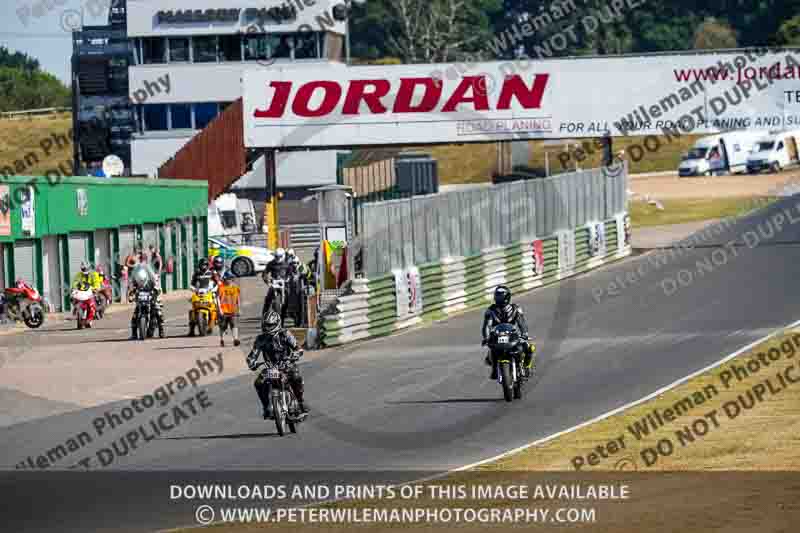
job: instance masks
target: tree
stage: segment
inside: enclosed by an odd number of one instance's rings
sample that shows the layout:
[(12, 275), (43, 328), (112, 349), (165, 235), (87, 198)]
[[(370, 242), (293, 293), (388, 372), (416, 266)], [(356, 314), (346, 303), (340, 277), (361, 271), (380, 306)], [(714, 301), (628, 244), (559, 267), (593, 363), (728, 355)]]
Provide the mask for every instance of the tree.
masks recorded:
[(32, 58), (26, 54), (18, 52), (11, 53), (6, 46), (0, 46), (0, 67), (8, 67), (17, 68), (28, 71), (37, 71), (41, 68), (38, 60)]
[(713, 49), (736, 48), (738, 45), (738, 39), (735, 30), (725, 21), (719, 20), (713, 17), (708, 17), (698, 26), (695, 32), (693, 44), (695, 49)]
[(387, 10), (395, 19), (393, 30), (387, 36), (388, 51), (408, 63), (428, 62), (429, 63), (456, 60), (474, 52), (478, 52), (491, 35), (490, 24), (490, 16), (501, 9), (502, 3), (498, 0), (394, 0), (387, 4)]
[(776, 34), (776, 39), (779, 44), (790, 46), (796, 46), (800, 45), (800, 14), (782, 23)]

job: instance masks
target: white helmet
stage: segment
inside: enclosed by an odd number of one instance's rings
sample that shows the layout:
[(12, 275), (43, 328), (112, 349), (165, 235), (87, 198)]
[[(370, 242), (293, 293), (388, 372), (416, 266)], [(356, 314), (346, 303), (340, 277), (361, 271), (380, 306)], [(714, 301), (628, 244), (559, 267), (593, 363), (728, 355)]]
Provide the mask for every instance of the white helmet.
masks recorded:
[(136, 287), (144, 287), (150, 279), (149, 273), (148, 273), (146, 268), (142, 265), (137, 265), (132, 271), (131, 278)]
[(275, 257), (279, 260), (283, 260), (286, 254), (285, 250), (282, 248), (278, 248), (275, 253)]
[(290, 248), (287, 252), (287, 255), (290, 257), (295, 257), (295, 253), (293, 249)]

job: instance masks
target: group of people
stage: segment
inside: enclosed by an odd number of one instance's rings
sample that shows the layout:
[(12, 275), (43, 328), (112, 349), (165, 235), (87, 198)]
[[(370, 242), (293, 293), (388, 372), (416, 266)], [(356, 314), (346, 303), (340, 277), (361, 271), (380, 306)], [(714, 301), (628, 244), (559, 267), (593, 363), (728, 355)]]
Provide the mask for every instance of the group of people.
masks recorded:
[[(218, 312), (218, 321), (220, 337), (220, 346), (225, 347), (224, 335), (229, 329), (233, 337), (234, 346), (240, 346), (238, 321), (240, 301), (240, 291), (238, 286), (232, 282), (235, 276), (231, 271), (225, 268), (225, 263), (222, 257), (216, 255), (210, 263), (207, 258), (203, 258), (199, 261), (189, 286), (194, 292), (203, 287), (214, 291)], [(191, 323), (189, 335), (194, 336), (194, 325)]]
[[(272, 279), (281, 279), (286, 281), (289, 289), (288, 298), (284, 298), (280, 311), (280, 318), (283, 325), (287, 314), (289, 299), (291, 298), (298, 302), (305, 294), (305, 287), (309, 285), (313, 286), (313, 280), (309, 278), (311, 271), (299, 258), (291, 248), (287, 251), (282, 248), (278, 248), (262, 274), (263, 281), (269, 286)], [(268, 291), (262, 314), (266, 312), (269, 307), (272, 295)]]

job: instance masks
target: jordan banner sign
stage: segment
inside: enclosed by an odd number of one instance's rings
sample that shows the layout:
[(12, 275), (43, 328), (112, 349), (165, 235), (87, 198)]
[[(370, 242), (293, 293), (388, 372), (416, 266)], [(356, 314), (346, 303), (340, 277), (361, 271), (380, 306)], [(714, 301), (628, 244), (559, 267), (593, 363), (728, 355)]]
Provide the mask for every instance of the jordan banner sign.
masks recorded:
[(521, 139), (569, 138), (632, 135), (658, 135), (677, 131), (700, 134), (736, 129), (765, 130), (800, 128), (800, 51), (763, 50), (719, 53), (498, 62), (455, 64), (302, 67), (291, 66), (251, 69), (243, 73), (244, 133), (246, 147), (325, 147), (425, 143), (456, 143)]

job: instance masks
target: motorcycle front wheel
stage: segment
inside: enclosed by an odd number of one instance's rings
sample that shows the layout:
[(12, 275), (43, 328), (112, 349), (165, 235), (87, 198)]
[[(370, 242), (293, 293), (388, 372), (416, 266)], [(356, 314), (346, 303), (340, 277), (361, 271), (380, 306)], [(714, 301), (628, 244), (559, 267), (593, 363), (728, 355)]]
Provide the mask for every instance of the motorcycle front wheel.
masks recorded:
[(43, 309), (39, 306), (32, 306), (29, 310), (29, 312), (23, 314), (23, 320), (27, 327), (34, 329), (38, 328), (44, 323), (45, 317)]
[(146, 317), (143, 312), (139, 318), (138, 323), (138, 337), (140, 341), (144, 341), (147, 337), (148, 321)]
[(275, 419), (276, 428), (279, 436), (285, 436), (285, 430), (286, 414), (283, 409), (282, 403), (280, 399), (280, 395), (275, 395), (272, 397), (273, 411)]
[(208, 332), (208, 317), (205, 312), (198, 315), (198, 323), (199, 333), (200, 337), (205, 337)]
[(511, 371), (510, 364), (505, 362), (500, 364), (500, 376), (502, 377), (502, 381), (501, 385), (503, 389), (503, 393), (505, 401), (510, 402), (513, 400), (512, 385)]

